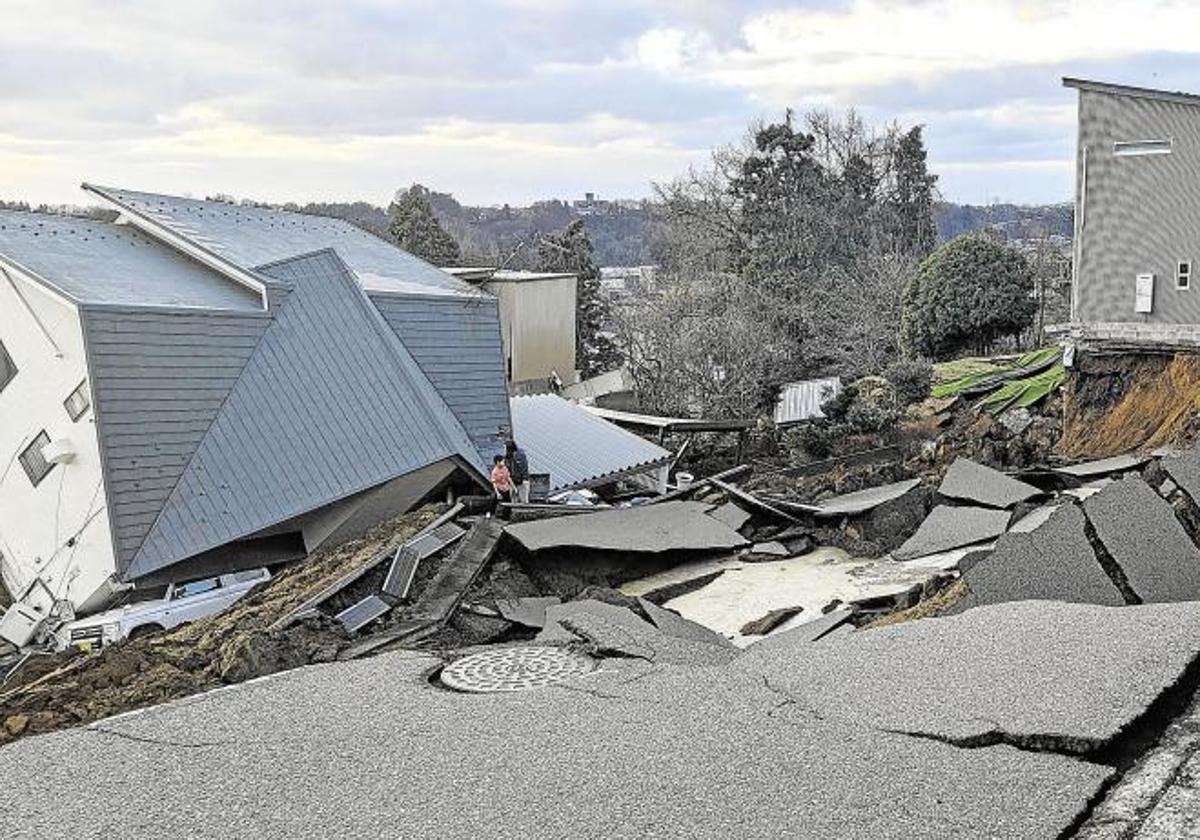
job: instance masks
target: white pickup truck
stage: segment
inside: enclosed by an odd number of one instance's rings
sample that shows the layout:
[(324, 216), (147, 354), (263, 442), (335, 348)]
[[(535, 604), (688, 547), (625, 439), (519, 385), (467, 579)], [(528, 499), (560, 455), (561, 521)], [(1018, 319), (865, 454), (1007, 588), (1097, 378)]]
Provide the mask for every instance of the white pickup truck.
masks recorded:
[(150, 596), (148, 600), (140, 600), (63, 624), (55, 633), (60, 648), (75, 647), (93, 649), (118, 641), (169, 629), (220, 612), (244, 596), (257, 585), (271, 579), (268, 569), (255, 569), (180, 583), (142, 593)]

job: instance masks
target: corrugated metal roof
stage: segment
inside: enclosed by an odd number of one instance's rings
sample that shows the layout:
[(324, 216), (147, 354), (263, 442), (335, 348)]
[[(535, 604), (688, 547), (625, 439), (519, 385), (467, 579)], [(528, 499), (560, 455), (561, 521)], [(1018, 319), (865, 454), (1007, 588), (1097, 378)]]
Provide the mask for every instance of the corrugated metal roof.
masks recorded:
[(515, 441), (528, 455), (531, 473), (550, 473), (552, 492), (598, 484), (617, 475), (661, 465), (672, 457), (670, 452), (587, 411), (555, 395), (516, 396), (510, 400)]
[(785, 384), (781, 390), (774, 413), (774, 421), (778, 426), (826, 416), (821, 409), (822, 404), (842, 391), (842, 382), (837, 376)]
[[(198, 446), (124, 575), (128, 579), (148, 574), (180, 560), (246, 536), (433, 463), (457, 456), (479, 470), (483, 465), (463, 428), (332, 249), (260, 268), (265, 275), (290, 284), (293, 290), (283, 301)], [(184, 402), (192, 395), (183, 391), (177, 397)]]
[(77, 303), (179, 307), (244, 311), (262, 310), (261, 298), (252, 291), (182, 255), (129, 226), (48, 214), (0, 210), (0, 256), (28, 271), (65, 296)]
[(168, 228), (242, 268), (247, 269), (331, 247), (358, 277), (363, 288), (374, 291), (412, 292), (416, 289), (429, 294), (481, 294), (477, 289), (388, 242), (343, 220), (272, 209), (197, 200), (86, 184), (90, 190), (123, 208)]

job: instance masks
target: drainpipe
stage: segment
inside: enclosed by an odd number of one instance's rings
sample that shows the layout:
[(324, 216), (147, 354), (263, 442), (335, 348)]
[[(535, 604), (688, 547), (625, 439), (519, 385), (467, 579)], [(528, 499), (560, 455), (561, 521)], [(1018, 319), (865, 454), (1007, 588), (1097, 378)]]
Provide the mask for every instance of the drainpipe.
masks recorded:
[(46, 339), (53, 349), (56, 357), (61, 359), (63, 355), (61, 349), (45, 325), (28, 302), (23, 293), (6, 269), (0, 266), (0, 272), (8, 283), (28, 314), (35, 322)]

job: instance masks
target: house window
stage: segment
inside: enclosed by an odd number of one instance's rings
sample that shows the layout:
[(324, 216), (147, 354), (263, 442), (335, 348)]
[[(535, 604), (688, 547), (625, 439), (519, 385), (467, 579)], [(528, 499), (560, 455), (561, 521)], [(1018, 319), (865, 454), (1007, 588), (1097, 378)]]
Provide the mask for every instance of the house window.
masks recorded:
[(90, 406), (90, 401), (86, 379), (64, 400), (64, 406), (72, 421), (77, 421), (86, 413)]
[(1115, 156), (1137, 156), (1170, 154), (1172, 150), (1172, 140), (1147, 140), (1145, 141), (1115, 142), (1113, 147)]
[(0, 391), (3, 391), (8, 384), (16, 375), (17, 369), (4, 345), (0, 341)]
[(1190, 281), (1191, 261), (1179, 261), (1177, 267), (1176, 283), (1177, 289), (1184, 290), (1190, 288)]
[(42, 430), (33, 441), (19, 456), (20, 462), (32, 484), (36, 487), (55, 466), (46, 460), (42, 454), (42, 448), (49, 444), (50, 440), (46, 432)]

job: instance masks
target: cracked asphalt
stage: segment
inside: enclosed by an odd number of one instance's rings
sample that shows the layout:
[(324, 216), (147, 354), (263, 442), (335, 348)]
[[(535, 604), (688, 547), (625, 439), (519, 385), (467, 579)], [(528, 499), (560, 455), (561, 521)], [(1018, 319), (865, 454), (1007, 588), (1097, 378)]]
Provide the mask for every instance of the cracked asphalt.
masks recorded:
[[(961, 616), (811, 642), (806, 635), (732, 660), (717, 646), (671, 639), (646, 646), (636, 625), (639, 658), (605, 658), (594, 673), (557, 686), (507, 694), (457, 694), (429, 683), (442, 660), (410, 652), (307, 668), (76, 729), (24, 739), (0, 750), (6, 805), (0, 813), (0, 836), (256, 837), (704, 837), (1053, 838), (1076, 823), (1113, 773), (1111, 768), (1070, 755), (1007, 744), (956, 746), (941, 736), (1020, 725), (1051, 733), (1061, 720), (1078, 739), (1102, 737), (1130, 720), (1178, 677), (1176, 647), (1200, 642), (1183, 604), (1115, 609), (1042, 603), (1050, 619), (1038, 625), (1017, 605), (983, 606)], [(1053, 680), (1015, 683), (1016, 668), (1034, 664), (1038, 641), (1047, 658), (1087, 658), (1097, 639), (1119, 637), (1124, 648), (1154, 647), (1146, 662), (1116, 655), (1102, 679), (1052, 690)], [(944, 671), (948, 660), (969, 654), (987, 665), (953, 670), (946, 680), (894, 681), (899, 670)], [(602, 619), (589, 626), (589, 642), (605, 648), (630, 643), (630, 626), (616, 626), (611, 644)], [(983, 637), (972, 649), (950, 645), (965, 634)], [(969, 695), (992, 697), (990, 704), (956, 707)], [(840, 686), (830, 678), (839, 664), (847, 675)], [(1060, 669), (1053, 677), (1070, 682), (1078, 672)], [(897, 654), (890, 666), (880, 651), (889, 644)], [(1060, 713), (1062, 704), (1076, 705), (1071, 718)], [(1142, 677), (1123, 669), (1145, 664)]]

